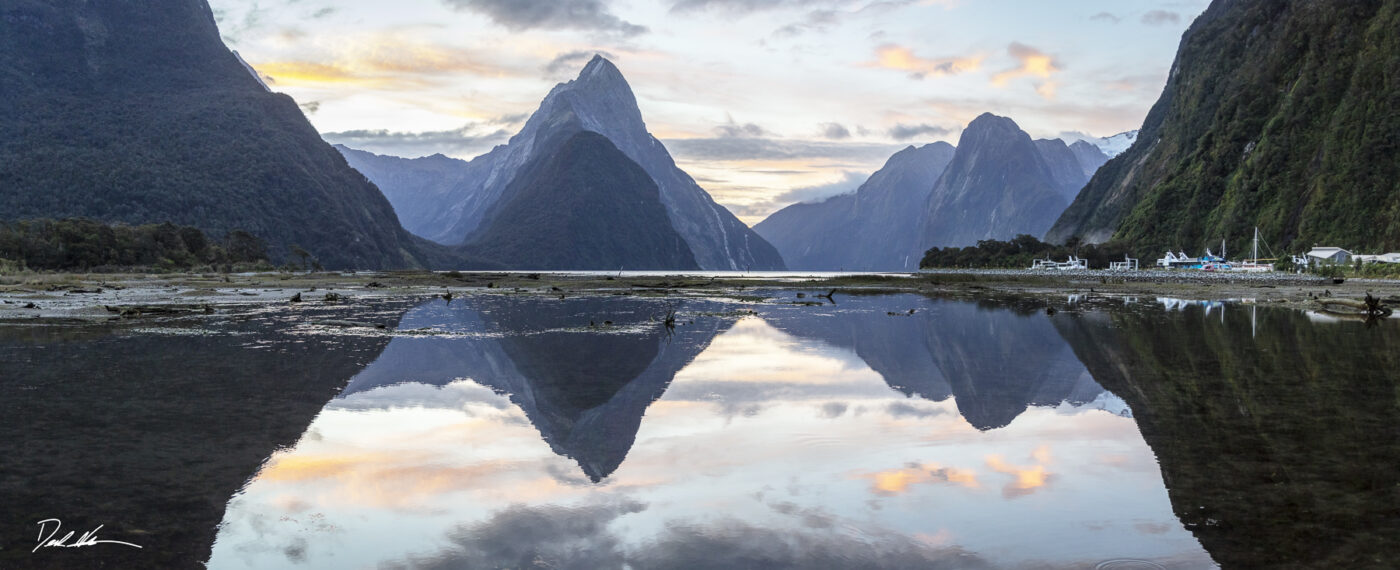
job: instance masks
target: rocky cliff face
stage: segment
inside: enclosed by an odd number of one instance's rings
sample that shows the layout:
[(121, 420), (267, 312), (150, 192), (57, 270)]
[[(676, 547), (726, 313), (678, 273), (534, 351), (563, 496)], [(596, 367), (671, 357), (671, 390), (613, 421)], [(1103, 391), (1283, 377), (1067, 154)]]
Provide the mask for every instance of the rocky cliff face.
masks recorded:
[(963, 133), (951, 162), (935, 184), (924, 208), (919, 243), (920, 248), (974, 245), (982, 239), (1009, 239), (1022, 233), (1041, 237), (1068, 204), (1066, 185), (1059, 180), (1035, 143), (1010, 119), (985, 113), (970, 123)]
[(237, 228), (267, 239), (271, 256), (285, 260), (292, 245), (301, 246), (330, 268), (404, 268), (431, 264), (436, 249), (413, 238), (400, 227), (387, 200), (320, 137), (288, 96), (269, 93), (223, 44), (205, 0), (157, 0), (137, 9), (121, 3), (17, 0), (0, 5), (0, 133), (0, 219), (85, 217), (112, 222), (141, 223), (171, 222), (199, 227), (217, 236)]
[(1367, 249), (1394, 248), (1400, 240), (1400, 147), (1393, 134), (1400, 131), (1400, 84), (1400, 2), (1375, 0), (1340, 4), (1257, 0), (1216, 0), (1185, 33), (1162, 96), (1149, 113), (1134, 146), (1105, 165), (1046, 236), (1059, 243), (1075, 236), (1095, 243), (1117, 238), (1145, 252), (1198, 247), (1227, 238), (1244, 239), (1256, 227), (1276, 247), (1322, 243)]
[(621, 153), (608, 139), (592, 131), (579, 131), (551, 147), (520, 171), (493, 208), (486, 213), (484, 229), (476, 233), (466, 247), (474, 256), (510, 267), (553, 270), (622, 269), (699, 270), (691, 250), (670, 223), (657, 187), (645, 171)]

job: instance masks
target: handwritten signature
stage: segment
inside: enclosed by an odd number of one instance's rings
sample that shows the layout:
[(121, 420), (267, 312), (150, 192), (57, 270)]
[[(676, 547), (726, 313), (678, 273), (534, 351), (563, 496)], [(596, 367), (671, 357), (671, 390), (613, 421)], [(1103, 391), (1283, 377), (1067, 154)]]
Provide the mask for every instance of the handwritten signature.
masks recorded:
[[(73, 542), (75, 531), (69, 531), (60, 538), (53, 538), (61, 529), (62, 525), (61, 520), (54, 518), (38, 521), (39, 531), (39, 544), (30, 552), (37, 552), (40, 548), (51, 547), (57, 547), (72, 548), (90, 546), (101, 544), (117, 544), (141, 549), (142, 546), (126, 542), (113, 540), (99, 540), (96, 533), (106, 525), (100, 525), (92, 530), (77, 536), (77, 540)], [(49, 524), (53, 524), (50, 531)]]

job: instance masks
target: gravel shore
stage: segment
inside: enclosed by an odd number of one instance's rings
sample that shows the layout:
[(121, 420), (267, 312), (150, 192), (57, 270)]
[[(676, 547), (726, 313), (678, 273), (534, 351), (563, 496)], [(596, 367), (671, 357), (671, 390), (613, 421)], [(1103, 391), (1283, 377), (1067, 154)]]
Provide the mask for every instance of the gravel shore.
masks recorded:
[(745, 302), (791, 297), (804, 290), (810, 296), (835, 290), (847, 294), (909, 293), (966, 298), (1008, 295), (1082, 299), (1086, 297), (1163, 298), (1197, 300), (1238, 300), (1314, 309), (1323, 298), (1360, 299), (1369, 293), (1400, 308), (1400, 280), (1347, 279), (1343, 284), (1315, 276), (1277, 273), (1224, 273), (1156, 269), (1133, 271), (928, 270), (910, 274), (877, 274), (692, 272), (684, 274), (658, 272), (616, 273), (512, 272), (353, 272), (222, 274), (103, 274), (33, 273), (0, 277), (0, 323), (98, 322), (201, 313), (238, 314), (290, 303), (293, 298), (322, 303), (331, 297), (349, 302), (414, 299), (449, 294), (456, 296), (487, 294), (558, 296), (602, 295), (671, 296), (701, 296)]

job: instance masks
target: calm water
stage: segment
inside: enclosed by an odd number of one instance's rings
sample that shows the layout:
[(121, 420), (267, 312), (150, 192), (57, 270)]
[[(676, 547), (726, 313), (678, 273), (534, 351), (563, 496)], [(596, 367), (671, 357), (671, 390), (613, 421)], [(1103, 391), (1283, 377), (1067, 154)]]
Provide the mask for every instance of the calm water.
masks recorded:
[[(118, 564), (229, 568), (1130, 568), (1383, 565), (1396, 556), (1400, 533), (1399, 326), (1328, 319), (1250, 305), (1158, 300), (932, 299), (914, 295), (838, 296), (835, 304), (801, 305), (790, 290), (765, 303), (622, 297), (565, 299), (496, 295), (371, 306), (268, 308), (252, 317), (195, 319), (139, 328), (0, 327), (5, 466), (0, 484), (0, 567)], [(37, 521), (54, 516), (78, 532), (105, 523), (102, 537), (144, 544), (142, 551), (113, 545), (32, 552)], [(316, 319), (351, 319), (389, 324), (384, 331), (316, 327)], [(658, 322), (671, 309), (680, 317), (674, 330)]]

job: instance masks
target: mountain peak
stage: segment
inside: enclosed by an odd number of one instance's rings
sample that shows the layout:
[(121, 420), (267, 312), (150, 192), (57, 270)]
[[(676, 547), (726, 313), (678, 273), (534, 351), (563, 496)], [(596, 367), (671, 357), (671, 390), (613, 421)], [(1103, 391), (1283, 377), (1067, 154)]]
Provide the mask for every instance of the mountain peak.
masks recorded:
[(989, 112), (980, 115), (966, 126), (965, 132), (989, 130), (1006, 130), (1014, 132), (1020, 132), (1019, 126), (1010, 118), (999, 116)]
[(611, 61), (599, 54), (595, 54), (592, 58), (581, 71), (578, 77), (578, 81), (589, 81), (608, 80), (625, 81), (620, 71)]

